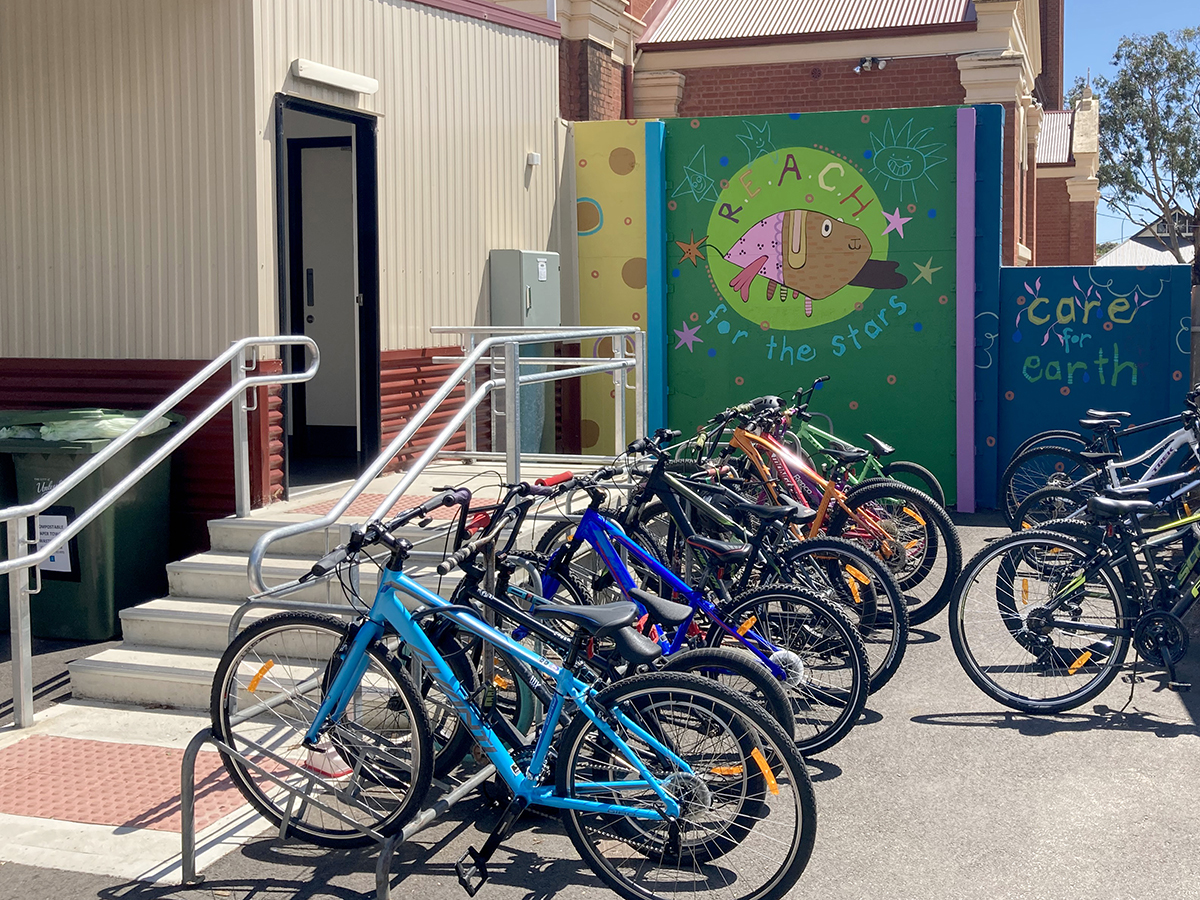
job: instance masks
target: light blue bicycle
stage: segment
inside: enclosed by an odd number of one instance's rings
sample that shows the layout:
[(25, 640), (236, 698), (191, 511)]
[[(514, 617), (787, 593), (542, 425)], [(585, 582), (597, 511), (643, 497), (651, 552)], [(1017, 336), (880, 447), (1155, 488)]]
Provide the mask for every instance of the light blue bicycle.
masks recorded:
[[(244, 631), (225, 652), (213, 681), (213, 734), (238, 755), (223, 753), (225, 764), (242, 793), (259, 811), (297, 836), (322, 845), (352, 846), (395, 833), (420, 809), (431, 782), (433, 747), (425, 706), (406, 668), (380, 641), (387, 626), (405, 643), (405, 656), (418, 659), (512, 793), (512, 800), (481, 850), (470, 849), (456, 864), (460, 882), (472, 896), (488, 878), (487, 863), (528, 805), (560, 809), (565, 830), (578, 852), (604, 883), (627, 899), (711, 896), (736, 900), (781, 898), (798, 880), (812, 851), (816, 823), (814, 797), (802, 757), (767, 711), (707, 678), (657, 671), (598, 686), (578, 663), (591, 637), (603, 638), (633, 623), (636, 606), (624, 601), (597, 607), (543, 603), (535, 614), (578, 628), (570, 652), (559, 666), (483, 622), (470, 607), (454, 605), (423, 587), (402, 571), (412, 544), (390, 533), (440, 506), (469, 503), (470, 493), (450, 490), (387, 523), (369, 523), (312, 568), (306, 579), (342, 572), (377, 547), (387, 551), (371, 610), (350, 629), (335, 618), (297, 612), (269, 616)], [(481, 639), (520, 677), (538, 679), (553, 695), (542, 726), (528, 739), (504, 719), (487, 688), (469, 691), (422, 625), (440, 618)], [(476, 539), (442, 563), (441, 571), (473, 562), (485, 545)]]

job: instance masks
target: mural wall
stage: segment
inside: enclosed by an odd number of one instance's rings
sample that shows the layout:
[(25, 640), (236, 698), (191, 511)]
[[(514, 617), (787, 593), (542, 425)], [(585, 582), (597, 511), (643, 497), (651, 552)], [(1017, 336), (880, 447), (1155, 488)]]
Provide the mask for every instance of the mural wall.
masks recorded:
[(812, 409), (831, 415), (835, 431), (852, 443), (869, 431), (898, 446), (899, 454), (930, 467), (953, 495), (955, 434), (956, 108), (917, 109), (668, 120), (666, 124), (667, 413), (670, 426), (689, 432), (721, 408), (763, 394), (787, 395), (821, 375), (833, 376), (815, 396)]
[(1152, 267), (1054, 267), (1001, 269), (1000, 313), (989, 315), (976, 349), (977, 378), (995, 378), (999, 394), (998, 417), (984, 437), (985, 444), (996, 449), (1000, 465), (1005, 465), (1017, 443), (1035, 432), (1051, 428), (1075, 428), (1088, 407), (1134, 412), (1135, 421), (1146, 421), (1180, 412), (1189, 381), (1190, 313), (1190, 269), (1186, 266)]
[[(646, 171), (644, 122), (635, 120), (574, 123), (580, 292), (580, 325), (591, 326), (636, 324), (645, 330), (647, 313), (646, 286), (647, 280)], [(612, 454), (614, 446), (613, 383), (610, 375), (595, 375), (582, 378), (581, 399), (582, 416), (581, 443), (584, 453)], [(611, 356), (612, 349), (608, 340), (583, 345), (583, 356)], [(634, 408), (632, 392), (627, 399), (626, 440), (633, 440)], [(632, 356), (632, 343), (627, 343), (626, 352)]]

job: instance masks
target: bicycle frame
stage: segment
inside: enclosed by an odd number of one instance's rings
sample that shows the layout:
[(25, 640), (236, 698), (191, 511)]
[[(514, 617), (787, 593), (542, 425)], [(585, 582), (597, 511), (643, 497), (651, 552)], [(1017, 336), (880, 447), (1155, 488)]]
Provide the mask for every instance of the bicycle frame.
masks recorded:
[[(328, 722), (337, 721), (343, 714), (368, 666), (367, 649), (391, 626), (423, 665), (515, 796), (541, 806), (659, 821), (680, 816), (680, 806), (589, 702), (593, 691), (570, 672), (511, 639), (473, 615), (428, 590), (398, 569), (384, 568), (371, 610), (348, 650), (346, 657), (304, 738), (309, 746), (317, 741)], [(494, 645), (549, 679), (557, 688), (536, 741), (527, 770), (523, 771), (483, 718), (483, 714), (400, 598), (402, 594), (414, 599), (427, 608), (454, 621), (460, 628)], [(596, 789), (650, 788), (664, 804), (661, 811), (558, 796), (553, 786), (538, 785), (549, 753), (554, 733), (568, 700), (602, 732), (640, 776), (639, 780), (595, 784)], [(653, 750), (687, 773), (692, 769), (658, 739), (633, 722), (618, 708), (605, 711)]]
[[(833, 434), (818, 428), (809, 421), (802, 420), (798, 428), (793, 432), (799, 439), (802, 446), (805, 441), (818, 453), (824, 453), (827, 444), (834, 441), (842, 442)], [(876, 455), (872, 451), (863, 462), (863, 472), (859, 474), (852, 471), (847, 471), (847, 482), (856, 484), (867, 478), (884, 476), (883, 467)]]

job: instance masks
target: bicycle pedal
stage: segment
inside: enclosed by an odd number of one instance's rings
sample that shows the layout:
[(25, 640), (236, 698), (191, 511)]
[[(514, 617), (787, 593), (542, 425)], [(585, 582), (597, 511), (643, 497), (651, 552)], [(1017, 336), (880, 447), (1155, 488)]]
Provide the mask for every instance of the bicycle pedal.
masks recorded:
[(1145, 680), (1142, 676), (1127, 674), (1121, 677), (1123, 682), (1130, 684), (1136, 684), (1141, 683)]
[[(489, 878), (489, 872), (478, 851), (473, 847), (468, 847), (467, 852), (455, 863), (455, 869), (459, 883), (470, 897), (474, 897)], [(470, 865), (466, 864), (470, 857)]]
[(1168, 689), (1174, 692), (1181, 693), (1185, 693), (1190, 692), (1192, 686), (1191, 683), (1170, 681), (1168, 684)]

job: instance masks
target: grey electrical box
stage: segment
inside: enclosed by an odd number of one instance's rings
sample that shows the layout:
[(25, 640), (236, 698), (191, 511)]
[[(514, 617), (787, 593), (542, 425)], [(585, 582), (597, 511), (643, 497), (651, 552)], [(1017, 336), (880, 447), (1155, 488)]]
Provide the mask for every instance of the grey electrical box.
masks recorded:
[[(515, 250), (491, 250), (490, 255), (490, 312), (492, 326), (522, 328), (530, 331), (561, 326), (560, 263), (558, 253)], [(553, 452), (555, 448), (555, 416), (546, 414), (547, 407), (554, 410), (554, 383), (525, 385), (520, 391), (520, 448), (523, 453)], [(500, 391), (493, 404), (493, 445), (497, 450), (505, 447), (506, 426), (504, 421), (505, 397)], [(521, 346), (522, 375), (544, 372), (548, 367), (524, 363), (527, 359), (553, 355), (550, 343)]]
[(560, 263), (558, 253), (515, 250), (491, 250), (490, 255), (490, 271), (491, 325), (496, 326), (521, 327), (556, 327), (561, 325)]

